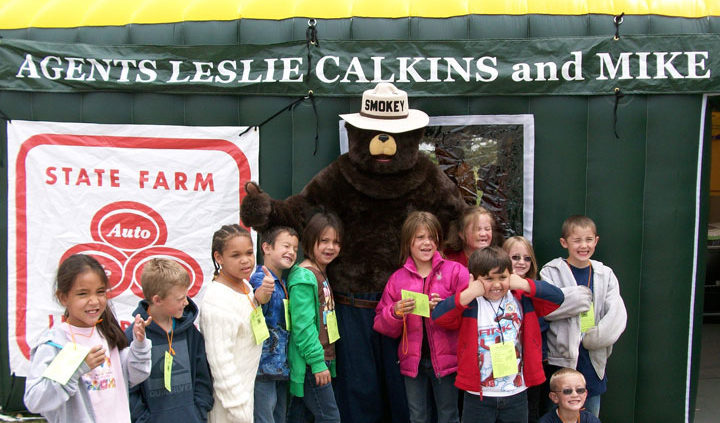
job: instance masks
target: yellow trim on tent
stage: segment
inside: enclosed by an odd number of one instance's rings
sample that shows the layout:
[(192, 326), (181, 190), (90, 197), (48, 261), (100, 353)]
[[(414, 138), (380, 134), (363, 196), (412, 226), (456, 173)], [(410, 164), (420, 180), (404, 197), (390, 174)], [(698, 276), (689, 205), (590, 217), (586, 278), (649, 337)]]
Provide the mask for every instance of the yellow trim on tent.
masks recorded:
[(513, 15), (536, 14), (569, 15), (600, 14), (660, 15), (693, 18), (712, 16), (720, 16), (720, 1), (716, 0), (445, 0), (441, 1), (435, 0), (0, 0), (0, 29), (37, 28), (68, 28), (86, 26), (120, 26), (130, 24), (152, 24), (191, 21), (228, 21), (240, 19), (261, 19), (278, 20), (296, 17), (309, 17), (323, 19), (358, 17), (381, 18), (421, 17), (430, 18), (443, 18), (473, 14), (488, 15), (502, 14)]

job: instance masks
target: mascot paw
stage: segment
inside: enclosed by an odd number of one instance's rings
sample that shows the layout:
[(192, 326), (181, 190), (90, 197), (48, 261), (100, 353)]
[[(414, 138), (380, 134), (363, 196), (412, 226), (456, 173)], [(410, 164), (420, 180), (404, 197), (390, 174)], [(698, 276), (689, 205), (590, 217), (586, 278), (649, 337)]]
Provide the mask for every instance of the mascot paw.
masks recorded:
[(240, 216), (244, 225), (256, 229), (264, 227), (268, 223), (268, 218), (271, 212), (271, 199), (269, 195), (263, 192), (259, 186), (253, 182), (246, 182), (245, 187), (246, 195), (242, 202)]

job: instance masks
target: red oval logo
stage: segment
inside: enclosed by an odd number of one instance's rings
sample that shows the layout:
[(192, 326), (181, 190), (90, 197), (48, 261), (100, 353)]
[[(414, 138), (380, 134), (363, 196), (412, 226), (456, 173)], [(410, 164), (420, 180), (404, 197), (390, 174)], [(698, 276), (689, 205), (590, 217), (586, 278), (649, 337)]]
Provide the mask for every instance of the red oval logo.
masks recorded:
[(113, 246), (122, 250), (138, 250), (158, 243), (159, 239), (159, 229), (156, 223), (152, 221), (149, 217), (138, 212), (128, 211), (119, 211), (117, 212), (111, 212), (100, 220), (99, 225), (100, 236), (103, 241)]
[(91, 235), (95, 241), (104, 242), (121, 250), (130, 252), (135, 251), (154, 245), (163, 245), (167, 239), (167, 229), (164, 219), (153, 209), (141, 203), (129, 201), (121, 201), (109, 204), (97, 211), (91, 222)]

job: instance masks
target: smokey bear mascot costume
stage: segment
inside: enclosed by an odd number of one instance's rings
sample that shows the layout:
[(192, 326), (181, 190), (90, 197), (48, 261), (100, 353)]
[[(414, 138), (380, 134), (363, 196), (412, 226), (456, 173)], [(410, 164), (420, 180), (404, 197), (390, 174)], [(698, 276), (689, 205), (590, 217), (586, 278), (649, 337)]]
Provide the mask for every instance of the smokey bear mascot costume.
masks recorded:
[(382, 336), (372, 329), (376, 306), (391, 273), (400, 267), (400, 230), (406, 216), (415, 209), (431, 212), (438, 217), (446, 234), (450, 221), (456, 220), (465, 206), (456, 186), (426, 155), (419, 153), (419, 143), (430, 118), (422, 111), (409, 109), (407, 93), (389, 83), (380, 83), (374, 89), (363, 92), (361, 113), (340, 115), (346, 122), (350, 152), (342, 155), (315, 176), (300, 193), (283, 200), (272, 199), (253, 183), (246, 184), (247, 195), (241, 206), (242, 223), (259, 231), (278, 225), (292, 226), (300, 233), (314, 211), (322, 209), (336, 213), (344, 226), (340, 255), (328, 267), (328, 279), (333, 290), (341, 339), (336, 343), (337, 373), (334, 386), (342, 421), (346, 423), (404, 422), (409, 421), (403, 380), (397, 364), (397, 340)]

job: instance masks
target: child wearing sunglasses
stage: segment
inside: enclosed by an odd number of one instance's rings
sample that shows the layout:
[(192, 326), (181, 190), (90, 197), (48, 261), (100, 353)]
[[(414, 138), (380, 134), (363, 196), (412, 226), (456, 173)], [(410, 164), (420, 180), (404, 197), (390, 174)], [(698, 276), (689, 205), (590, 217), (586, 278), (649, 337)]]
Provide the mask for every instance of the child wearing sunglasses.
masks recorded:
[(550, 379), (550, 389), (549, 398), (557, 405), (557, 409), (551, 410), (540, 418), (539, 423), (601, 423), (600, 420), (591, 413), (583, 409), (587, 394), (585, 379), (581, 372), (570, 368), (561, 368), (552, 375)]
[[(537, 279), (538, 268), (536, 258), (531, 243), (525, 238), (521, 236), (513, 236), (504, 241), (502, 246), (511, 258), (512, 266), (512, 273), (524, 278)], [(546, 412), (549, 406), (548, 395), (550, 389), (546, 380), (541, 384), (527, 388), (528, 404), (528, 423), (538, 423), (539, 417)], [(538, 317), (538, 323), (541, 331), (542, 345), (542, 355), (543, 369), (547, 368), (547, 342), (546, 333), (548, 325), (542, 317)], [(550, 374), (544, 370), (545, 377)]]

